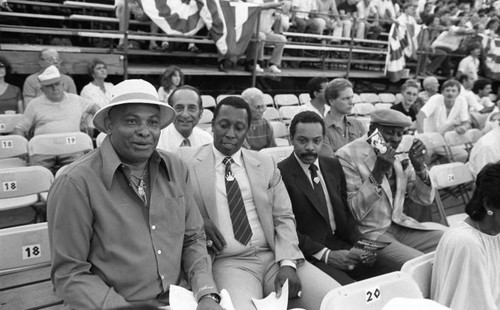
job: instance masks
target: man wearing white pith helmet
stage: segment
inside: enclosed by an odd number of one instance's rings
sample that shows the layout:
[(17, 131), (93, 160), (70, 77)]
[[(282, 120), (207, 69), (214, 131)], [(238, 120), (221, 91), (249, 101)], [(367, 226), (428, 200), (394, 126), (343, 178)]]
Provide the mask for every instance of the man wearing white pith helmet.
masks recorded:
[[(51, 276), (57, 295), (62, 298), (69, 309), (103, 309), (145, 304), (156, 306), (169, 305), (169, 285), (190, 285), (198, 304), (198, 309), (220, 310), (219, 296), (211, 274), (211, 262), (207, 252), (202, 218), (192, 195), (188, 170), (181, 160), (170, 153), (156, 150), (160, 131), (172, 122), (175, 116), (173, 109), (159, 100), (155, 88), (144, 80), (127, 80), (113, 87), (110, 103), (98, 111), (93, 120), (95, 128), (108, 134), (101, 146), (68, 167), (62, 175), (56, 179), (49, 193), (48, 202), (48, 224), (52, 255), (52, 265)], [(184, 280), (182, 270), (186, 274), (188, 283)]]

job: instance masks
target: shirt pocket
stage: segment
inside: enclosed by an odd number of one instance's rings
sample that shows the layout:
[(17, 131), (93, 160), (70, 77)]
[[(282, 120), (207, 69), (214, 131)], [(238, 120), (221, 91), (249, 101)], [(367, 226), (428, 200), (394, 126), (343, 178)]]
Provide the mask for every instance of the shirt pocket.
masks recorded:
[(168, 212), (166, 215), (166, 228), (167, 232), (171, 235), (177, 235), (184, 234), (185, 230), (185, 212), (186, 212), (184, 196), (180, 196), (178, 197), (165, 197), (166, 210), (167, 208)]

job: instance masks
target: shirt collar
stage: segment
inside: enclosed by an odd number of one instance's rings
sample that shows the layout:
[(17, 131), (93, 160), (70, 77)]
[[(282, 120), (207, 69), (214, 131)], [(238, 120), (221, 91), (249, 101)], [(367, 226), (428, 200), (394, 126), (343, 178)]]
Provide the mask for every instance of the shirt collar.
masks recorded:
[[(325, 125), (325, 127), (329, 127), (333, 126), (336, 127), (341, 127), (336, 124), (339, 124), (332, 119), (334, 118), (330, 115), (332, 110), (330, 108), (330, 111), (324, 119)], [(345, 125), (349, 124), (350, 126), (350, 123), (347, 117), (347, 116), (344, 115), (343, 121)]]
[[(310, 164), (306, 164), (302, 162), (295, 152), (293, 152), (294, 155), (299, 164), (306, 174), (306, 176), (309, 172), (309, 170)], [(319, 172), (320, 168), (319, 163), (319, 158), (315, 158), (317, 159), (312, 163), (319, 169), (317, 169)]]
[[(222, 161), (228, 156), (223, 154), (218, 150), (216, 148), (214, 144), (212, 144), (213, 154), (214, 152), (214, 158), (216, 166), (222, 165)], [(231, 156), (233, 160), (238, 166), (242, 166), (243, 162), (242, 161), (242, 152), (241, 147), (238, 151)]]
[[(109, 137), (106, 137), (100, 147), (101, 155), (102, 153), (103, 169), (102, 174), (106, 188), (109, 189), (111, 188), (113, 179), (117, 169), (123, 165), (110, 141)], [(169, 178), (167, 166), (163, 158), (159, 154), (156, 150), (155, 150), (150, 158), (150, 163), (154, 163), (156, 168), (161, 163), (167, 173), (167, 178)]]

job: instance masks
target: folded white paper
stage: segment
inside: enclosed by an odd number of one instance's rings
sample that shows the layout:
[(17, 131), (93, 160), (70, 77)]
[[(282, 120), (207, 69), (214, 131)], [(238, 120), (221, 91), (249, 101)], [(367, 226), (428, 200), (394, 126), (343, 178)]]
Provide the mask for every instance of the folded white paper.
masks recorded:
[[(182, 287), (174, 285), (170, 285), (169, 301), (171, 310), (196, 310), (197, 306), (197, 302), (192, 292)], [(223, 289), (220, 293), (221, 299), (220, 305), (223, 309), (228, 310), (235, 310), (232, 303), (231, 299), (227, 290)]]

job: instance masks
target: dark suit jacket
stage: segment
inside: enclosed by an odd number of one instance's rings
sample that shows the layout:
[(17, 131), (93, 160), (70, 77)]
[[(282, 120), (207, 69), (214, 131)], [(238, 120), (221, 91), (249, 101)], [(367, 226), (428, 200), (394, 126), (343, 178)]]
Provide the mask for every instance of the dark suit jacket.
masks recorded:
[(326, 247), (332, 250), (350, 249), (352, 246), (361, 236), (354, 220), (348, 208), (346, 189), (346, 181), (342, 167), (337, 159), (329, 157), (319, 157), (319, 164), (332, 205), (336, 227), (335, 235), (333, 233), (329, 221), (327, 209), (321, 206), (314, 194), (309, 178), (303, 170), (292, 152), (289, 157), (279, 163), (278, 167), (281, 171), (282, 177), (290, 197), (297, 224), (297, 232), (299, 239), (299, 246), (305, 257), (310, 259), (312, 255)]

